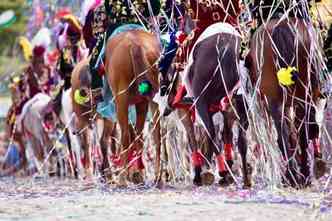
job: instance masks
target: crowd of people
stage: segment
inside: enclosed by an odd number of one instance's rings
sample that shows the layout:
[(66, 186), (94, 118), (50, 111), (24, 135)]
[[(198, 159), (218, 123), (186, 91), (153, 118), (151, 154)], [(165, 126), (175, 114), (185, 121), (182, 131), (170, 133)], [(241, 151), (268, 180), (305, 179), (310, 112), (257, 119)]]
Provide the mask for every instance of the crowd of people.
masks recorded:
[[(165, 94), (169, 83), (166, 74), (174, 58), (177, 70), (183, 70), (187, 62), (188, 54), (195, 44), (201, 33), (211, 25), (220, 22), (226, 22), (235, 27), (243, 36), (247, 35), (244, 30), (250, 29), (252, 35), (257, 27), (264, 25), (264, 21), (272, 17), (282, 16), (285, 10), (292, 8), (290, 16), (301, 17), (314, 23), (319, 31), (328, 30), (325, 39), (324, 49), (327, 57), (326, 63), (328, 69), (332, 71), (332, 27), (319, 21), (311, 21), (310, 6), (315, 2), (304, 0), (264, 1), (256, 0), (249, 2), (237, 0), (215, 0), (208, 1), (186, 0), (106, 0), (102, 1), (94, 1), (84, 19), (80, 20), (74, 15), (69, 12), (64, 14), (54, 22), (55, 40), (52, 51), (50, 45), (33, 45), (27, 66), (21, 73), (11, 78), (10, 87), (13, 102), (6, 118), (6, 128), (2, 142), (10, 143), (7, 149), (3, 149), (4, 144), (0, 145), (0, 175), (16, 172), (26, 164), (24, 142), (18, 133), (20, 129), (17, 123), (24, 112), (24, 106), (37, 94), (41, 92), (49, 95), (53, 98), (43, 113), (45, 130), (49, 130), (53, 126), (48, 119), (55, 119), (60, 113), (62, 92), (71, 87), (71, 74), (76, 64), (89, 56), (89, 70), (92, 80), (91, 89), (99, 94), (98, 99), (102, 102), (103, 77), (105, 73), (104, 63), (105, 43), (117, 28), (125, 24), (134, 24), (160, 35), (167, 33), (170, 37), (165, 45), (159, 64), (161, 76), (160, 93)], [(183, 86), (179, 90), (172, 108), (184, 101), (186, 90)], [(193, 27), (189, 27), (184, 21), (188, 15), (194, 20)]]

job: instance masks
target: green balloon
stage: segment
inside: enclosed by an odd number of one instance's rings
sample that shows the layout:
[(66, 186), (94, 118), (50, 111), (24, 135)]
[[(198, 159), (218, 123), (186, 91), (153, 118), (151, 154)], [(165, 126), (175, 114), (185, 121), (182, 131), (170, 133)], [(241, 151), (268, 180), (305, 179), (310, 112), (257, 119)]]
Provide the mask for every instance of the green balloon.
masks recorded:
[(149, 93), (151, 90), (151, 86), (150, 84), (146, 82), (143, 82), (139, 84), (138, 89), (139, 93), (143, 95)]

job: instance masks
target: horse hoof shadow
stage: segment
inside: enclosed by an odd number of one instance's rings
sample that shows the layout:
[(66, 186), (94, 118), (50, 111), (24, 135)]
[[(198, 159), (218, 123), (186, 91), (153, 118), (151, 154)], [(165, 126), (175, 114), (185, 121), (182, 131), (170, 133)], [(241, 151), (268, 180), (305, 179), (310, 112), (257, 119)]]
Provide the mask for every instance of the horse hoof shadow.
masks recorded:
[(193, 184), (196, 186), (202, 186), (202, 178), (199, 176), (195, 176), (193, 180)]
[(215, 179), (214, 175), (210, 172), (205, 172), (201, 174), (201, 181), (202, 185), (207, 186), (209, 186), (213, 184), (215, 180)]

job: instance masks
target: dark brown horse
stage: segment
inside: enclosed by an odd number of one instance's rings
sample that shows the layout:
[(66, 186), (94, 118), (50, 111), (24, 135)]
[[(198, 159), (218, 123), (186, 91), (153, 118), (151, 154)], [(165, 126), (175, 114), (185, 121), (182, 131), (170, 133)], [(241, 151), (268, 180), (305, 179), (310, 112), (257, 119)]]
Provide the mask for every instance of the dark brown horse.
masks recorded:
[[(315, 38), (315, 33), (311, 24), (303, 19), (290, 18), (282, 20), (276, 19), (272, 19), (264, 25), (260, 26), (253, 36), (250, 43), (250, 51), (248, 59), (249, 62), (251, 79), (254, 85), (259, 88), (262, 96), (267, 102), (267, 110), (271, 115), (274, 121), (278, 134), (278, 145), (287, 163), (286, 179), (290, 184), (294, 185), (298, 184), (303, 185), (309, 184), (309, 180), (310, 172), (308, 162), (308, 150), (309, 140), (318, 139), (319, 129), (315, 119), (315, 115), (316, 111), (314, 107), (319, 96), (318, 73), (319, 71), (316, 58), (316, 53), (319, 53), (316, 46), (317, 42)], [(293, 85), (286, 87), (282, 87), (277, 78), (277, 74), (280, 68), (295, 67), (298, 71), (293, 73), (295, 80)], [(297, 161), (300, 166), (300, 172), (296, 171), (295, 166), (295, 158), (293, 157), (296, 152), (301, 157)], [(292, 107), (296, 116), (292, 120), (290, 113)], [(295, 148), (299, 145), (301, 149), (291, 150), (291, 148)], [(291, 130), (296, 127), (297, 131)]]
[[(215, 156), (220, 178), (219, 182), (222, 186), (230, 183), (232, 179), (229, 171), (232, 167), (233, 162), (229, 153), (233, 143), (233, 139), (232, 126), (237, 119), (240, 123), (238, 145), (242, 159), (244, 182), (244, 187), (250, 187), (251, 185), (246, 157), (247, 149), (247, 144), (245, 132), (248, 127), (248, 123), (246, 114), (245, 103), (241, 95), (237, 95), (234, 90), (239, 82), (239, 54), (240, 38), (238, 35), (227, 33), (217, 33), (199, 42), (193, 50), (193, 61), (187, 72), (186, 76), (183, 76), (189, 95), (193, 97), (197, 118), (200, 118), (209, 138), (206, 152), (200, 151), (194, 136), (193, 126), (189, 117), (183, 118), (186, 129), (189, 136), (190, 145), (192, 152), (192, 161), (194, 169), (194, 184), (198, 185), (210, 183), (211, 174), (207, 173), (202, 173), (202, 168), (204, 164), (209, 168), (212, 163), (213, 156)], [(217, 113), (222, 113), (224, 118), (223, 138), (224, 148), (220, 148), (216, 136), (216, 129), (213, 120), (213, 116)], [(222, 110), (220, 104), (222, 99), (228, 97), (229, 101), (228, 108)], [(174, 71), (172, 66), (168, 72), (173, 76)]]
[[(139, 154), (138, 160), (141, 161), (143, 144), (141, 139), (142, 137), (142, 132), (149, 107), (149, 103), (152, 110), (155, 126), (153, 131), (155, 140), (156, 150), (155, 173), (156, 177), (156, 181), (160, 181), (160, 131), (159, 114), (156, 103), (152, 103), (152, 99), (159, 87), (158, 72), (156, 63), (160, 55), (160, 45), (155, 35), (141, 30), (131, 30), (117, 35), (109, 40), (106, 47), (106, 60), (105, 64), (106, 72), (106, 76), (113, 95), (116, 108), (117, 120), (119, 124), (121, 132), (121, 144), (120, 157), (123, 170), (120, 177), (120, 185), (126, 185), (126, 178), (128, 174), (128, 148), (135, 145)], [(128, 118), (128, 109), (130, 105), (135, 105), (136, 111), (136, 123), (135, 130), (138, 135), (135, 139), (130, 137)], [(138, 88), (143, 81), (151, 86), (150, 92), (144, 96), (139, 93)], [(141, 171), (137, 171), (136, 176), (142, 176)], [(131, 140), (135, 140), (133, 145), (130, 142)]]

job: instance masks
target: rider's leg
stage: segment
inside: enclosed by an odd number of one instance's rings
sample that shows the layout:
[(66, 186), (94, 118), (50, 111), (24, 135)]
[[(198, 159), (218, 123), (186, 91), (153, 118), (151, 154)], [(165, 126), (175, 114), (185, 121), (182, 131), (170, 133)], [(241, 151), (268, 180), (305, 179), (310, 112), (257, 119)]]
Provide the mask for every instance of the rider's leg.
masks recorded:
[(170, 36), (170, 42), (166, 49), (165, 50), (160, 60), (159, 65), (159, 69), (161, 74), (160, 91), (161, 96), (163, 96), (166, 94), (168, 86), (169, 86), (169, 80), (167, 74), (169, 68), (173, 61), (177, 51), (178, 47), (178, 45), (176, 41), (176, 34), (174, 31)]

